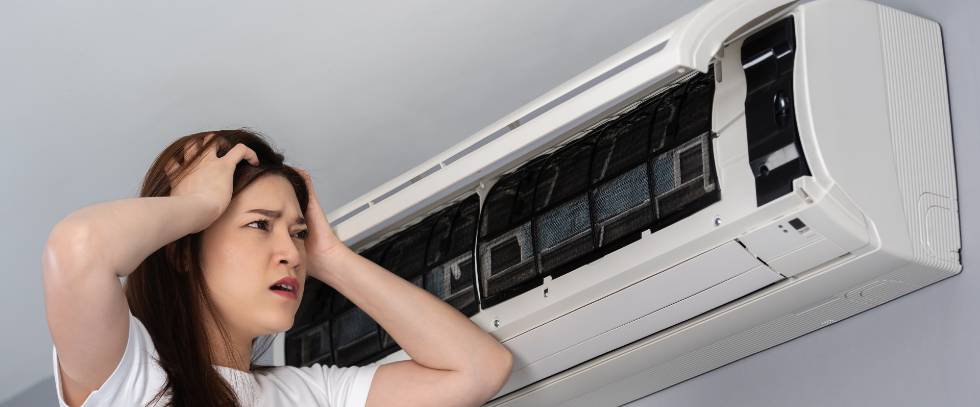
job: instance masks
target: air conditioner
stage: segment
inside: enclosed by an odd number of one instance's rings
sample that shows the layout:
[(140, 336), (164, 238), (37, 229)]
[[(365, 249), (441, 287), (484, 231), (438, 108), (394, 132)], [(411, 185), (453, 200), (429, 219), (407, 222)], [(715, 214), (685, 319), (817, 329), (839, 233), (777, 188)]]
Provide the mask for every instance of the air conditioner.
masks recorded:
[[(782, 0), (712, 0), (421, 165), (329, 214), (339, 236), (356, 251), (447, 301), (505, 344), (516, 355), (512, 375), (490, 406), (601, 406), (622, 404), (833, 323), (960, 272), (958, 212), (941, 30), (935, 22), (862, 0), (819, 0), (803, 4)], [(273, 363), (359, 365), (408, 358), (370, 317), (327, 286), (311, 278), (294, 328), (277, 339)]]

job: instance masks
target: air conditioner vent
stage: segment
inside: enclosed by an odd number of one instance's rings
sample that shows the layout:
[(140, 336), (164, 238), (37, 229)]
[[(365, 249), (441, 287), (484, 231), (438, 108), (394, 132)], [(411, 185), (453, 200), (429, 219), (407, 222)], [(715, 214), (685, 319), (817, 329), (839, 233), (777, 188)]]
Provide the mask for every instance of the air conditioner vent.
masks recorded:
[(587, 134), (530, 161), (502, 177), (488, 193), (483, 209), (477, 246), (482, 304), (485, 309), (540, 285), (544, 275), (556, 278), (638, 239), (644, 230), (659, 230), (719, 200), (720, 196), (713, 158), (710, 129), (714, 87), (713, 72), (709, 71), (672, 85), (668, 91), (658, 90), (657, 95), (597, 127)]

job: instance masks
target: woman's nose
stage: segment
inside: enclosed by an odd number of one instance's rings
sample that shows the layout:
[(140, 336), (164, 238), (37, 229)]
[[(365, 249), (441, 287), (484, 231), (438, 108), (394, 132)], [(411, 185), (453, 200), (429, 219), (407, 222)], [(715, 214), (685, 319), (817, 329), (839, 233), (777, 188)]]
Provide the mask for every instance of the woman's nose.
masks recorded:
[(288, 231), (286, 232), (277, 234), (277, 237), (275, 241), (276, 255), (279, 256), (279, 262), (286, 264), (292, 267), (297, 267), (300, 263), (300, 252), (295, 241)]

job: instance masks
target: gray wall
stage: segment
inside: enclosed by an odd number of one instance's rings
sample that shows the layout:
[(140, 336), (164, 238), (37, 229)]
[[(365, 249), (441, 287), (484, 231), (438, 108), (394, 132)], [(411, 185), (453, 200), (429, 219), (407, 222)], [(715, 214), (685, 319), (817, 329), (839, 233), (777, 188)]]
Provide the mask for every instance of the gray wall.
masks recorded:
[[(0, 211), (6, 215), (0, 245), (8, 269), (0, 309), (5, 359), (0, 365), (0, 406), (54, 405), (50, 339), (45, 320), (39, 270), (41, 249), (50, 227), (69, 212), (96, 202), (135, 196), (142, 174), (156, 154), (175, 137), (200, 130), (249, 126), (266, 133), (286, 153), (288, 161), (312, 171), (324, 208), (335, 208), (416, 165), (703, 2), (666, 0), (491, 2), (422, 1), (402, 2), (227, 1), (221, 2), (81, 2), (47, 0), (5, 2), (0, 11), (0, 132), (5, 159), (0, 162)], [(980, 173), (978, 161), (978, 98), (977, 2), (967, 0), (893, 0), (885, 3), (940, 21), (944, 28), (960, 192), (965, 273), (877, 308), (639, 400), (632, 406), (782, 405), (980, 405), (977, 382), (980, 353), (975, 346), (980, 280), (971, 269), (980, 226), (976, 213), (980, 192), (968, 175)]]

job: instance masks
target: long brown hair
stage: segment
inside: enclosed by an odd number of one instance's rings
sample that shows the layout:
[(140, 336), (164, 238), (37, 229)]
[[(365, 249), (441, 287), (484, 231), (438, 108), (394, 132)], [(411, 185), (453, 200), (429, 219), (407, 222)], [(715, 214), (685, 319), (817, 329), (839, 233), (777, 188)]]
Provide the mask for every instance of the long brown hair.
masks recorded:
[[(233, 390), (211, 365), (215, 359), (206, 334), (204, 312), (208, 312), (216, 324), (231, 358), (235, 358), (228, 334), (210, 298), (200, 265), (202, 232), (187, 235), (166, 245), (150, 255), (126, 279), (124, 290), (132, 314), (144, 324), (152, 339), (159, 357), (158, 362), (167, 375), (167, 381), (150, 403), (154, 403), (171, 389), (171, 406), (240, 406)], [(261, 135), (247, 129), (202, 132), (181, 137), (162, 151), (148, 170), (141, 188), (140, 197), (170, 196), (171, 185), (175, 185), (188, 173), (183, 165), (185, 149), (193, 142), (200, 146), (189, 162), (195, 162), (211, 144), (217, 143), (217, 155), (221, 157), (240, 142), (255, 151), (260, 162), (259, 166), (252, 166), (243, 160), (236, 166), (233, 177), (233, 196), (262, 175), (278, 174), (286, 178), (293, 186), (302, 211), (306, 212), (308, 201), (308, 191), (301, 175), (291, 167), (283, 164), (283, 155), (273, 149)], [(173, 161), (180, 165), (171, 178), (166, 169)], [(263, 370), (262, 366), (256, 366), (254, 354), (249, 366), (255, 370)], [(205, 138), (210, 132), (216, 135), (205, 143)]]

